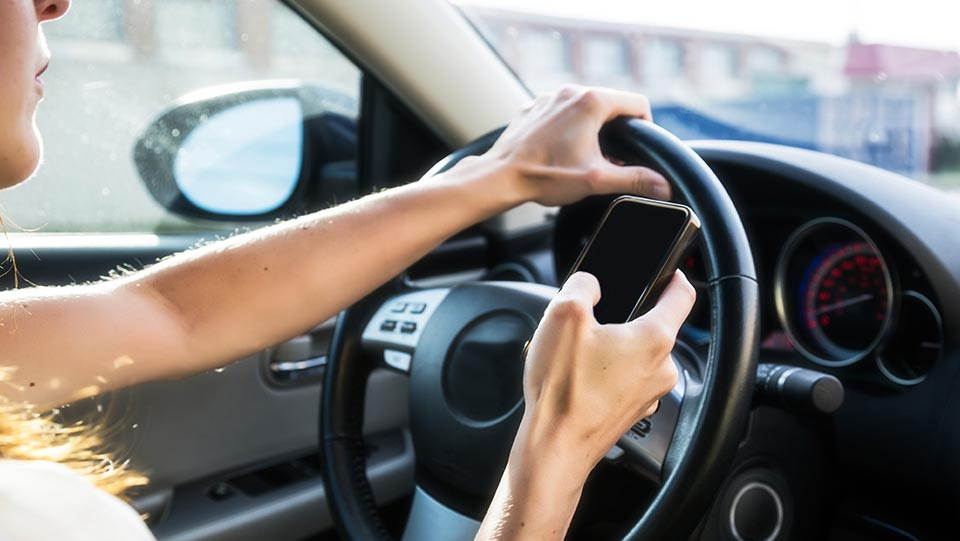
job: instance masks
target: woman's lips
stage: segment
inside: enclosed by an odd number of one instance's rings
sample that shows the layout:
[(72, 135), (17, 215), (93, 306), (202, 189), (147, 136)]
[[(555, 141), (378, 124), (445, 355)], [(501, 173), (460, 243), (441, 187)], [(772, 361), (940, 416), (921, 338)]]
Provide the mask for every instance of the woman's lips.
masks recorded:
[(44, 85), (41, 76), (49, 67), (49, 60), (37, 73), (35, 76), (35, 81), (42, 91), (44, 89)]

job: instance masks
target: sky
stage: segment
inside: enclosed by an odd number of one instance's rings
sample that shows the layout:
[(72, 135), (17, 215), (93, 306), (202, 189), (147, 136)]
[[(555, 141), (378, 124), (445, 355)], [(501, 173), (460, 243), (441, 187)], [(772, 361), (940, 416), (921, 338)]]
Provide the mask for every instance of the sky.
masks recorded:
[(825, 42), (838, 44), (845, 42), (852, 31), (856, 31), (862, 41), (960, 51), (960, 1), (952, 0), (656, 0), (453, 0), (458, 4), (503, 8), (576, 18), (636, 23)]

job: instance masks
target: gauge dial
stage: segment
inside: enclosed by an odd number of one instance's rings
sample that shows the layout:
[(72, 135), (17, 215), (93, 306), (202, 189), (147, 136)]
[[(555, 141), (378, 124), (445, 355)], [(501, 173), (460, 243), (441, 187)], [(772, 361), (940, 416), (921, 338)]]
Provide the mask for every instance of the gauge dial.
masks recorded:
[(829, 248), (809, 265), (809, 278), (800, 284), (798, 295), (798, 318), (816, 344), (832, 357), (845, 357), (869, 347), (883, 327), (886, 320), (889, 303), (886, 286), (887, 270), (880, 257), (867, 242), (860, 241), (841, 244)]
[(878, 368), (887, 378), (900, 385), (916, 385), (925, 380), (929, 372), (941, 357), (943, 348), (943, 333), (941, 317), (933, 303), (926, 297), (914, 291), (907, 291), (902, 296), (897, 324), (877, 357)]
[(834, 219), (820, 219), (803, 226), (789, 239), (778, 264), (777, 275), (777, 304), (786, 332), (798, 350), (813, 361), (829, 366), (843, 366), (857, 361), (875, 349), (888, 327), (894, 299), (891, 273), (876, 246), (860, 229), (845, 221)]

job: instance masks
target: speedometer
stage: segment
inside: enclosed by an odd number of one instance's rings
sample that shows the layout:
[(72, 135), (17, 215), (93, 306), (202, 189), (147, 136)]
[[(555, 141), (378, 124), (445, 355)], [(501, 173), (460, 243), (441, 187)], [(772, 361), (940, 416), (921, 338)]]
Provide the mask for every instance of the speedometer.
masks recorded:
[(799, 351), (815, 362), (829, 366), (842, 366), (854, 363), (875, 349), (889, 325), (894, 299), (892, 274), (875, 244), (862, 230), (843, 220), (828, 218), (813, 221), (801, 227), (788, 240), (777, 266), (776, 297), (778, 311), (787, 333)]
[(853, 351), (863, 350), (871, 344), (882, 328), (887, 316), (889, 301), (886, 288), (886, 268), (873, 248), (863, 241), (840, 244), (830, 248), (809, 265), (809, 278), (800, 285), (798, 315), (803, 324), (819, 347), (836, 357), (842, 357)]

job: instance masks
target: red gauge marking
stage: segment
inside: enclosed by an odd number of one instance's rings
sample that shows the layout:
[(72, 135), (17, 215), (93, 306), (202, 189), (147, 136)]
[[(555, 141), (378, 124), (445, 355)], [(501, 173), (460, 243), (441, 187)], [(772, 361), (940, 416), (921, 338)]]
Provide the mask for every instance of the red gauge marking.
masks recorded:
[(862, 240), (831, 248), (821, 255), (803, 287), (800, 311), (810, 338), (826, 356), (842, 357), (867, 348), (874, 342), (882, 329), (888, 314), (890, 292), (887, 287), (889, 281), (887, 269), (870, 244)]

